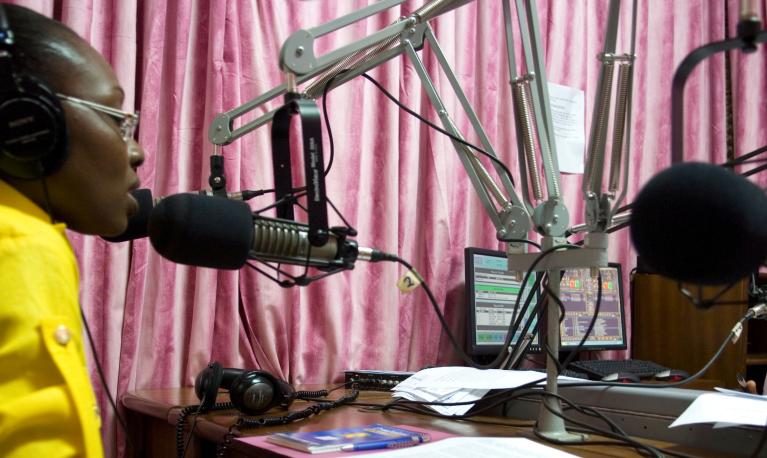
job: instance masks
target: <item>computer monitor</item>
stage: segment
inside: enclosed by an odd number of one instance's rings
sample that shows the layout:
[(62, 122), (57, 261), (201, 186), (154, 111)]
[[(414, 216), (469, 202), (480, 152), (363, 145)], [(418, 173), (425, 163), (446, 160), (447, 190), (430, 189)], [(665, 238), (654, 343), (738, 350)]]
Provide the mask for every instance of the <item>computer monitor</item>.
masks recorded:
[[(518, 306), (523, 307), (527, 295), (532, 289), (536, 276), (531, 275), (526, 286), (522, 287), (524, 273), (508, 272), (507, 267), (507, 258), (505, 252), (469, 247), (465, 251), (465, 279), (467, 310), (467, 339), (468, 353), (474, 356), (499, 354), (503, 347), (512, 317), (519, 315), (514, 313), (514, 307), (518, 295), (523, 295)], [(516, 344), (526, 321), (531, 318), (532, 310), (540, 298), (536, 291), (526, 314), (525, 320), (515, 334), (510, 343)], [(537, 333), (530, 344), (528, 351), (539, 352), (540, 348)], [(528, 334), (534, 333), (537, 317), (532, 315), (533, 321), (528, 329)]]
[[(597, 277), (592, 275), (592, 269), (588, 268), (564, 270), (560, 285), (560, 296), (565, 312), (561, 326), (560, 349), (566, 351), (574, 349), (582, 339), (594, 314), (597, 295)], [(609, 263), (607, 268), (601, 268), (602, 284), (602, 293), (600, 310), (593, 329), (581, 348), (589, 350), (623, 350), (627, 348), (621, 265), (616, 263)]]

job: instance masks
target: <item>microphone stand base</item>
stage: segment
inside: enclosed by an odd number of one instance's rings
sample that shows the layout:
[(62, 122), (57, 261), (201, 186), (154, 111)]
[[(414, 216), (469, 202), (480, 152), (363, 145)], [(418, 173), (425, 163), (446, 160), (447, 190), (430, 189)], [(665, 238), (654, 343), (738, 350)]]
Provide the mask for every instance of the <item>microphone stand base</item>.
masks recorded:
[(534, 431), (535, 435), (545, 440), (557, 443), (566, 443), (570, 444), (583, 443), (589, 439), (587, 434), (572, 433), (567, 431), (554, 431), (546, 432), (535, 429)]

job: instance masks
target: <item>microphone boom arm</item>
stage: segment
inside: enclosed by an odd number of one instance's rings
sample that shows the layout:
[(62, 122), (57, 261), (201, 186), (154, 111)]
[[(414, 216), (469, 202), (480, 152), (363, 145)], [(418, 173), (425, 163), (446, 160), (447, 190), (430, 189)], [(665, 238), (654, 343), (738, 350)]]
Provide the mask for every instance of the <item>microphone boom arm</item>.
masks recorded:
[[(463, 138), (447, 112), (417, 52), (427, 42), (434, 51), (441, 68), (445, 73), (457, 98), (469, 119), (486, 152), (497, 157), (477, 116), (470, 104), (427, 22), (435, 16), (468, 3), (473, 0), (438, 0), (428, 3), (410, 15), (371, 35), (317, 58), (311, 50), (314, 38), (321, 36), (403, 2), (405, 0), (385, 0), (312, 29), (297, 31), (285, 41), (280, 54), (280, 66), (286, 73), (287, 82), (240, 106), (216, 116), (209, 128), (209, 140), (216, 146), (226, 145), (269, 122), (273, 119), (276, 109), (268, 112), (254, 120), (237, 128), (233, 127), (236, 119), (283, 94), (295, 91), (295, 85), (314, 79), (303, 94), (314, 99), (324, 91), (335, 88), (393, 58), (404, 54), (413, 64), (445, 129), (456, 137)], [(517, 195), (510, 179), (498, 164), (493, 163), (501, 182), (500, 186), (469, 148), (457, 141), (451, 140), (486, 212), (494, 225), (499, 239), (526, 239), (529, 231), (531, 206), (525, 204)], [(513, 252), (523, 252), (527, 247), (512, 241), (509, 249)]]
[(720, 52), (740, 49), (747, 52), (755, 50), (755, 43), (767, 43), (767, 31), (763, 30), (750, 34), (745, 31), (761, 28), (761, 23), (757, 16), (742, 17), (738, 28), (739, 36), (733, 38), (707, 44), (696, 49), (684, 58), (675, 72), (672, 82), (672, 93), (671, 136), (672, 142), (671, 146), (672, 164), (678, 164), (684, 162), (684, 89), (688, 78), (698, 64), (712, 55)]

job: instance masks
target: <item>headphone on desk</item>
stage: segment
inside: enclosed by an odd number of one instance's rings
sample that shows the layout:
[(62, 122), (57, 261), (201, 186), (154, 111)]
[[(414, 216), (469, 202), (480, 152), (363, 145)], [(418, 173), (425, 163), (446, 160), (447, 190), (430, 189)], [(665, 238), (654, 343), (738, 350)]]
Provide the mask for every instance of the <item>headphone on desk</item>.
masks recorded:
[(28, 180), (39, 179), (56, 171), (62, 166), (67, 156), (67, 133), (64, 113), (60, 102), (55, 93), (37, 78), (15, 70), (13, 66), (14, 35), (4, 8), (0, 3), (0, 172), (15, 178)]
[(232, 405), (245, 414), (254, 415), (262, 414), (275, 407), (288, 408), (296, 397), (296, 393), (293, 387), (286, 382), (265, 371), (228, 368), (224, 368), (217, 362), (212, 362), (198, 374), (195, 380), (195, 392), (201, 403), (200, 411), (204, 412), (212, 409), (216, 404), (216, 397), (220, 389), (227, 389)]
[[(288, 424), (354, 401), (359, 393), (356, 382), (352, 385), (350, 393), (334, 400), (317, 398), (326, 398), (329, 394), (329, 390), (309, 391), (297, 391), (288, 383), (265, 371), (224, 368), (217, 362), (212, 362), (199, 373), (195, 380), (195, 392), (201, 404), (189, 406), (182, 409), (176, 424), (176, 444), (178, 456), (184, 456), (188, 442), (183, 438), (188, 415), (204, 413), (213, 410), (237, 408), (242, 413), (248, 415), (260, 415), (277, 406), (287, 409), (296, 398), (314, 403), (301, 410), (287, 412), (278, 416), (249, 417), (240, 415), (236, 423), (231, 426), (218, 448), (217, 456), (223, 456), (229, 444), (238, 431), (245, 429)], [(215, 404), (219, 388), (228, 390), (231, 403)]]

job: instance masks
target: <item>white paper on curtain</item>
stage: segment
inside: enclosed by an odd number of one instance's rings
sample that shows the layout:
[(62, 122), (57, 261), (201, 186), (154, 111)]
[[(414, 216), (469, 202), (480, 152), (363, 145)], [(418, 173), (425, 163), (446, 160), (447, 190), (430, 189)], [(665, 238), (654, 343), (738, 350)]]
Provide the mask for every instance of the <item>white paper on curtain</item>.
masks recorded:
[(585, 96), (583, 90), (548, 82), (549, 98), (560, 172), (565, 173), (584, 173), (585, 133)]

